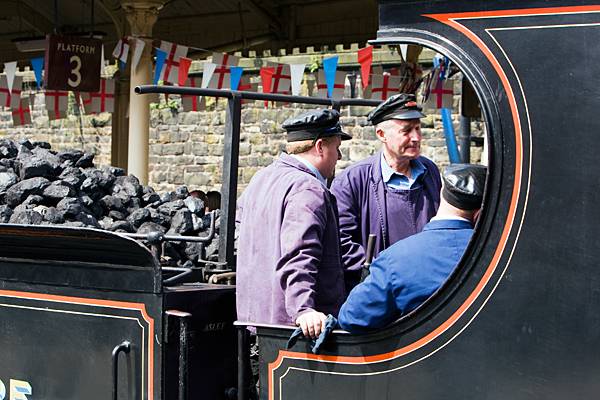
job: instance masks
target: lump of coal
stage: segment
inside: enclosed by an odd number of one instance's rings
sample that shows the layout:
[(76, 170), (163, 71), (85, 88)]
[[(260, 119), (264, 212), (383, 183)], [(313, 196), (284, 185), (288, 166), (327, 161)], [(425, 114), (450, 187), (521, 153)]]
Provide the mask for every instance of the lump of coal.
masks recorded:
[(135, 229), (139, 228), (140, 226), (150, 218), (150, 211), (144, 208), (140, 208), (130, 214), (127, 218), (127, 219)]
[(189, 196), (189, 192), (186, 186), (181, 186), (175, 189), (175, 197), (178, 199), (183, 200)]
[(94, 166), (93, 162), (94, 156), (93, 154), (85, 153), (75, 162), (75, 167), (86, 168), (91, 168)]
[(72, 186), (68, 184), (61, 181), (54, 181), (48, 186), (44, 189), (42, 193), (44, 197), (54, 200), (58, 201), (66, 197), (70, 197), (74, 195), (75, 191)]
[(11, 172), (0, 172), (0, 193), (5, 193), (8, 188), (18, 182), (18, 177), (15, 173)]
[(179, 234), (183, 235), (188, 234), (193, 232), (193, 226), (192, 215), (190, 211), (186, 209), (181, 210), (177, 211), (171, 220), (171, 226), (168, 232), (171, 234)]
[(200, 199), (192, 196), (189, 196), (185, 198), (184, 203), (187, 208), (193, 213), (199, 216), (203, 216), (204, 214), (205, 206), (204, 202)]
[(13, 158), (17, 157), (18, 153), (18, 149), (15, 143), (12, 141), (5, 139), (1, 139), (0, 142), (0, 158)]
[(43, 221), (42, 215), (35, 211), (31, 210), (20, 210), (14, 212), (10, 218), (8, 222), (15, 224), (40, 225)]
[(29, 150), (18, 155), (21, 163), (19, 169), (20, 179), (27, 179), (37, 177), (55, 178), (61, 171), (61, 162), (59, 158), (46, 149), (40, 147), (36, 147), (30, 152)]
[(126, 176), (121, 176), (116, 178), (114, 184), (112, 192), (115, 194), (120, 193), (124, 193), (128, 196), (137, 197), (141, 195), (142, 189), (138, 179), (135, 176), (130, 175)]
[(57, 208), (53, 207), (49, 207), (43, 215), (44, 220), (52, 224), (61, 224), (65, 222), (65, 212), (63, 211), (59, 211)]
[(150, 221), (146, 221), (148, 222), (145, 222), (138, 228), (137, 233), (142, 234), (147, 234), (153, 232), (160, 232), (164, 233), (166, 232), (166, 228), (159, 224)]
[(13, 213), (12, 209), (6, 205), (0, 205), (0, 223), (8, 223)]
[(78, 215), (78, 214), (82, 212), (82, 205), (78, 199), (74, 198), (65, 198), (58, 202), (57, 207), (56, 205), (57, 210), (62, 211), (66, 217), (74, 217)]
[(6, 192), (6, 203), (10, 206), (14, 208), (32, 194), (42, 194), (45, 188), (50, 185), (50, 181), (48, 179), (41, 177), (36, 177), (24, 180), (23, 180), (11, 186)]

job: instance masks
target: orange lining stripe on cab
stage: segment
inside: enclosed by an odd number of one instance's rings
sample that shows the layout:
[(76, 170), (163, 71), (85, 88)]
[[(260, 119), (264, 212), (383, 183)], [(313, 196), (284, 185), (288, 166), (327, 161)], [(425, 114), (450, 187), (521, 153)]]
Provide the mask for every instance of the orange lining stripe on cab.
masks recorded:
[(464, 34), (476, 44), (489, 60), (498, 74), (507, 93), (515, 128), (516, 147), (515, 172), (515, 178), (508, 216), (500, 240), (491, 262), (482, 278), (474, 290), (460, 307), (454, 312), (450, 318), (428, 334), (409, 345), (391, 352), (369, 356), (328, 356), (286, 351), (280, 351), (276, 360), (269, 364), (268, 370), (269, 400), (274, 400), (273, 372), (281, 365), (284, 358), (290, 358), (356, 364), (389, 360), (409, 353), (429, 343), (455, 323), (474, 302), (489, 281), (498, 263), (508, 239), (512, 225), (515, 217), (521, 182), (522, 153), (522, 132), (515, 97), (506, 75), (496, 58), (482, 40), (466, 27), (456, 22), (455, 19), (491, 17), (527, 16), (541, 14), (600, 12), (600, 6), (577, 6), (571, 7), (539, 8), (481, 12), (475, 12), (448, 14), (434, 14), (423, 15), (448, 25)]
[(73, 304), (91, 305), (95, 306), (137, 310), (141, 313), (143, 318), (149, 324), (148, 341), (148, 400), (154, 399), (154, 383), (153, 379), (154, 363), (154, 319), (149, 316), (143, 303), (124, 302), (107, 300), (76, 297), (72, 297), (31, 292), (27, 292), (4, 290), (0, 290), (0, 296), (5, 297), (13, 297), (27, 299), (40, 300)]

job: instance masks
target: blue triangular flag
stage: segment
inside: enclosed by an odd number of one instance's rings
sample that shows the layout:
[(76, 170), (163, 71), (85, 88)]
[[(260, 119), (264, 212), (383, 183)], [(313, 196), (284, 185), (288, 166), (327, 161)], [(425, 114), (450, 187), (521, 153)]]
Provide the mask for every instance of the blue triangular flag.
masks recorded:
[(335, 82), (336, 73), (338, 61), (338, 56), (334, 56), (334, 57), (323, 59), (323, 66), (327, 88), (328, 97), (330, 98), (333, 97), (333, 93)]
[(164, 51), (158, 48), (155, 48), (156, 52), (156, 64), (153, 82), (154, 86), (158, 83), (164, 64), (167, 55), (166, 51)]
[(39, 58), (35, 58), (31, 59), (31, 64), (34, 71), (37, 87), (39, 89), (41, 88), (42, 82), (42, 73), (44, 62), (44, 57), (37, 57)]
[(231, 66), (230, 69), (230, 82), (231, 90), (238, 90), (239, 85), (241, 78), (243, 70), (243, 68), (241, 67), (235, 66)]

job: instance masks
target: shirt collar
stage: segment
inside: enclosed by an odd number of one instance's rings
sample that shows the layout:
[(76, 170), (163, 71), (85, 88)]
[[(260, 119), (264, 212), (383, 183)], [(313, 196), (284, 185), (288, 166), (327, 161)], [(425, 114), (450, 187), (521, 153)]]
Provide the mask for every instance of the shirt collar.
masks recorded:
[(443, 217), (433, 216), (430, 221), (452, 220), (456, 220), (463, 221), (471, 223), (471, 221), (465, 218), (457, 216), (451, 216), (453, 217), (447, 216), (448, 217)]
[[(381, 152), (381, 157), (380, 161), (382, 176), (383, 181), (387, 183), (391, 179), (394, 174), (401, 176), (405, 176), (405, 175), (396, 171), (391, 168), (385, 159), (383, 152)], [(410, 160), (411, 174), (411, 178), (406, 177), (411, 183), (417, 180), (419, 176), (425, 172), (425, 168), (422, 162), (418, 159)]]
[(325, 186), (327, 186), (327, 182), (326, 180), (319, 171), (314, 165), (304, 158), (298, 155), (294, 154), (290, 155), (293, 157), (304, 164), (310, 171), (314, 173), (317, 179)]

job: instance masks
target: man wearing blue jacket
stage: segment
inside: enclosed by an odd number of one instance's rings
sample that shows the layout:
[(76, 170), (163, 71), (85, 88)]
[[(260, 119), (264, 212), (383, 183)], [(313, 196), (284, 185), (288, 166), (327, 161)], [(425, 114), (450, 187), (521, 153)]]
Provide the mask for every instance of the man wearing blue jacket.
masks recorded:
[(341, 308), (338, 319), (341, 327), (352, 333), (364, 333), (384, 327), (418, 307), (436, 291), (447, 279), (459, 262), (473, 233), (473, 227), (480, 211), (487, 172), (487, 168), (479, 165), (455, 164), (445, 168), (442, 178), (444, 183), (439, 210), (421, 232), (397, 242), (380, 254), (370, 267), (370, 274), (365, 281), (354, 288)]

